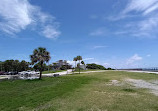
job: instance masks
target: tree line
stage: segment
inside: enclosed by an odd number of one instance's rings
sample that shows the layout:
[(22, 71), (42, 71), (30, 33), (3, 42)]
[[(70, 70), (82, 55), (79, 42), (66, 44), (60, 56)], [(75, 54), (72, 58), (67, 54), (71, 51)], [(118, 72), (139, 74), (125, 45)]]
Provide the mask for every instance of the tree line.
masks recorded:
[(15, 71), (13, 72), (17, 71), (16, 72), (29, 70), (31, 67), (30, 68), (31, 63), (30, 62), (26, 62), (25, 60), (20, 61), (18, 60), (7, 60), (3, 62), (1, 60), (0, 63), (0, 70), (3, 71), (8, 72)]
[[(48, 63), (51, 58), (50, 53), (45, 49), (47, 48), (40, 47), (36, 49), (35, 48), (32, 55), (30, 55), (31, 62), (27, 62), (24, 60), (21, 61), (17, 60), (9, 60), (3, 61), (5, 62), (0, 61), (0, 68), (1, 68), (0, 70), (3, 71), (7, 72), (14, 71), (20, 72), (21, 71), (34, 70), (32, 69), (40, 71), (40, 78), (38, 79), (41, 79), (42, 75), (42, 71), (47, 70), (49, 70), (49, 68), (53, 68), (53, 65), (55, 68), (55, 64), (51, 65), (46, 65), (46, 63)], [(106, 68), (104, 66), (95, 64), (87, 64), (86, 68), (87, 67), (89, 69), (99, 69), (106, 70)], [(82, 56), (76, 56), (78, 57), (74, 57), (73, 61), (75, 62), (75, 69), (76, 67), (76, 62), (79, 61), (78, 65), (79, 71), (80, 74), (80, 63), (84, 65), (85, 65), (84, 61), (82, 61)], [(67, 66), (63, 66), (62, 69), (67, 68)]]

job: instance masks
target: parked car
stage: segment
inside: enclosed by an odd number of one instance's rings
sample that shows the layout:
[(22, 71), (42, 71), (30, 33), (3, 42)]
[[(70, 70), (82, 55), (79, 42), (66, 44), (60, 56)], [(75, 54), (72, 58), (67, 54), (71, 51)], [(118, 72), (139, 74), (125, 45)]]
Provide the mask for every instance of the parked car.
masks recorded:
[(27, 70), (29, 71), (24, 71), (18, 73), (20, 74), (39, 74), (39, 72), (33, 71)]
[(4, 75), (10, 75), (9, 72), (4, 72)]
[(10, 72), (9, 71), (9, 75), (14, 75), (18, 74), (18, 72), (14, 71)]
[(28, 70), (29, 71), (24, 71), (17, 73), (19, 74), (19, 78), (22, 79), (38, 79), (39, 77), (38, 76), (39, 72), (32, 71)]
[(5, 72), (1, 71), (0, 70), (0, 75), (4, 75)]

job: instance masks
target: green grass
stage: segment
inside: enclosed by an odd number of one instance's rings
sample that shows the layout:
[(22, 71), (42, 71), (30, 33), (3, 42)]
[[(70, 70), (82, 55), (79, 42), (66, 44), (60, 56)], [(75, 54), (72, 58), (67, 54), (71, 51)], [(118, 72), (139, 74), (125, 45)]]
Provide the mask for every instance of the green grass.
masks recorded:
[(67, 71), (65, 70), (59, 70), (53, 71), (55, 70), (52, 70), (48, 71), (43, 71), (42, 74), (46, 74), (53, 73)]
[(139, 89), (132, 86), (128, 84), (118, 85), (108, 85), (112, 79), (113, 80), (123, 81), (127, 78), (138, 79), (142, 79), (148, 81), (154, 80), (158, 80), (158, 75), (154, 74), (134, 73), (130, 72), (112, 71), (108, 71), (104, 72), (85, 74), (77, 74), (65, 76), (54, 78), (43, 78), (43, 80), (26, 80), (6, 81), (0, 82), (0, 111), (14, 111), (21, 110), (28, 111), (32, 110), (51, 111), (109, 111), (158, 111), (158, 97), (152, 94), (146, 89)]
[[(102, 71), (104, 70), (95, 69), (91, 69), (85, 70), (81, 69), (80, 72), (84, 72), (91, 71)], [(77, 69), (73, 72), (79, 72), (79, 69)]]

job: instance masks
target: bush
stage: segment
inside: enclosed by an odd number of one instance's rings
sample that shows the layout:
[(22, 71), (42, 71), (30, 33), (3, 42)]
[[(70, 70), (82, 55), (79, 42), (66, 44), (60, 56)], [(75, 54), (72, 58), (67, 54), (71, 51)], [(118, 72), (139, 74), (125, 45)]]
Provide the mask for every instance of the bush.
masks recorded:
[(106, 70), (106, 68), (104, 66), (95, 64), (94, 63), (92, 64), (87, 64), (86, 68), (91, 69), (95, 69)]

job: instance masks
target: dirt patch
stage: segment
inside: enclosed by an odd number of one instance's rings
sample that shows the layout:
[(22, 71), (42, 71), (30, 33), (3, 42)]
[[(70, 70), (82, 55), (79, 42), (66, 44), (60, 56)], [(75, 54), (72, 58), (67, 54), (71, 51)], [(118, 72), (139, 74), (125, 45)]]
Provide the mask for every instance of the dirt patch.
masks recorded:
[(116, 80), (112, 80), (107, 84), (105, 85), (119, 85), (120, 81)]
[(153, 81), (149, 82), (142, 80), (130, 79), (126, 79), (125, 81), (130, 83), (132, 85), (138, 88), (142, 88), (149, 89), (151, 93), (156, 94), (154, 95), (158, 96), (158, 81)]

